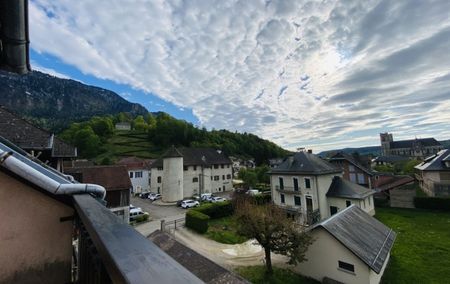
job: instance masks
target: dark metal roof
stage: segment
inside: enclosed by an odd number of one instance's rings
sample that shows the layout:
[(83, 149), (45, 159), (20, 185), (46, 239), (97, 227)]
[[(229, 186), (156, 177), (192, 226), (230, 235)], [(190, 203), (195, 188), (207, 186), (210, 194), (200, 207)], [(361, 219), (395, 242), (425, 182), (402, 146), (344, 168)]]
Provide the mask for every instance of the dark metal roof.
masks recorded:
[(192, 273), (206, 283), (249, 283), (245, 279), (222, 267), (205, 257), (182, 244), (168, 234), (158, 230), (149, 235), (148, 238), (170, 256)]
[(2, 106), (0, 106), (0, 131), (1, 135), (19, 147), (26, 150), (47, 150), (51, 151), (53, 157), (76, 157), (77, 153), (76, 148), (66, 143), (52, 134), (30, 123)]
[(424, 171), (450, 171), (450, 168), (446, 166), (445, 162), (450, 160), (450, 149), (445, 149), (432, 156), (425, 159), (423, 163), (420, 164), (415, 167), (416, 169)]
[(289, 174), (311, 174), (315, 175), (336, 173), (340, 173), (343, 171), (341, 169), (336, 167), (332, 164), (311, 153), (305, 152), (299, 152), (292, 156), (286, 158), (278, 167), (271, 170), (268, 174), (280, 174), (284, 173)]
[(326, 195), (328, 197), (334, 197), (354, 199), (364, 199), (369, 196), (374, 194), (376, 192), (372, 190), (354, 183), (337, 176), (336, 175), (333, 179), (328, 191)]
[[(200, 166), (210, 166), (216, 164), (232, 164), (231, 160), (222, 152), (220, 152), (212, 148), (175, 148), (179, 154), (183, 157), (183, 166), (193, 166), (195, 165)], [(163, 154), (163, 156), (154, 162), (151, 166), (152, 168), (161, 167), (163, 166), (163, 158), (167, 156)], [(172, 149), (168, 150), (172, 152)]]
[(79, 182), (84, 183), (88, 183), (97, 184), (103, 186), (107, 191), (122, 190), (129, 190), (132, 186), (128, 173), (126, 166), (114, 165), (116, 166), (97, 166), (74, 168), (65, 169), (65, 173), (73, 175), (75, 179), (80, 179)]
[(313, 230), (320, 227), (324, 229), (356, 256), (369, 266), (375, 273), (380, 273), (383, 266), (394, 243), (396, 237), (396, 233), (379, 221), (355, 205), (351, 206), (341, 211), (313, 227)]
[(390, 147), (391, 149), (408, 148), (412, 148), (416, 145), (425, 146), (425, 147), (430, 146), (443, 146), (436, 139), (432, 138), (425, 138), (421, 139), (412, 139), (408, 140), (394, 141), (390, 142)]
[(165, 152), (162, 156), (164, 158), (179, 157), (183, 157), (183, 156), (173, 145), (170, 149)]
[[(72, 183), (64, 176), (59, 172), (47, 166), (41, 162), (37, 160), (33, 161), (31, 157), (25, 152), (16, 146), (9, 143), (11, 142), (4, 140), (0, 135), (0, 149), (7, 152), (11, 152), (14, 157), (29, 166), (35, 170), (61, 184), (67, 184)], [(34, 183), (33, 179), (28, 181)]]
[(328, 160), (332, 163), (334, 162), (332, 161), (340, 161), (345, 160), (357, 167), (369, 175), (373, 175), (373, 172), (359, 163), (353, 156), (343, 152), (338, 152), (340, 153), (337, 153)]
[(29, 44), (28, 21), (28, 0), (2, 0), (0, 3), (0, 25), (1, 29), (0, 36), (0, 69), (4, 69), (15, 73), (24, 74), (31, 71), (29, 60)]

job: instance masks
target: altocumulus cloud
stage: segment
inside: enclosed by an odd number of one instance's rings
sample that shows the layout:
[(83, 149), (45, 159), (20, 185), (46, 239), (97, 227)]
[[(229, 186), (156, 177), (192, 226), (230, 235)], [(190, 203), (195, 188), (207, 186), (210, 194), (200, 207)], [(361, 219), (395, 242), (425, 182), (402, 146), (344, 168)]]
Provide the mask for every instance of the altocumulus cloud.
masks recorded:
[(450, 16), (450, 1), (380, 1), (376, 0), (362, 1), (306, 1), (292, 0), (268, 1), (232, 0), (204, 1), (158, 0), (129, 2), (118, 0), (72, 1), (31, 0), (30, 11), (32, 49), (51, 54), (93, 76), (113, 80), (156, 95), (181, 107), (191, 108), (204, 126), (253, 132), (287, 147), (310, 146), (320, 149), (348, 145), (377, 144), (377, 132), (384, 130), (393, 130), (397, 138), (432, 135), (441, 138), (449, 138), (450, 131), (446, 125), (450, 118)]

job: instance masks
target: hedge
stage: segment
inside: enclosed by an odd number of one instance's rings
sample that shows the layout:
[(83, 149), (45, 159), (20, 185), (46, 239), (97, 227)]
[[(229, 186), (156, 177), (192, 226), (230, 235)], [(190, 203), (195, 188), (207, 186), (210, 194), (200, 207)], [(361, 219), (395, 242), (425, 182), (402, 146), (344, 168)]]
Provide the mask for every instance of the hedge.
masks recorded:
[(186, 214), (185, 225), (189, 228), (194, 230), (199, 233), (204, 234), (208, 229), (208, 221), (210, 217), (196, 210), (195, 210), (190, 209)]
[(415, 197), (414, 200), (414, 204), (416, 208), (429, 209), (439, 210), (446, 211), (450, 211), (450, 198), (434, 197)]
[(215, 219), (229, 216), (233, 214), (233, 207), (230, 201), (226, 201), (222, 202), (212, 203), (207, 203), (203, 204), (199, 207), (189, 210), (192, 211), (197, 211), (204, 214), (208, 216), (212, 219)]

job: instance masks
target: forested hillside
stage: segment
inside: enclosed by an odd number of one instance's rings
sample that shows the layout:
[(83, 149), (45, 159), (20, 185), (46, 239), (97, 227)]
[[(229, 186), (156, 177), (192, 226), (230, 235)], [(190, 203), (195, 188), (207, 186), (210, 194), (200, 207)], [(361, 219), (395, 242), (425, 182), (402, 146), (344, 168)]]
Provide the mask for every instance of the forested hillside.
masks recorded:
[[(147, 158), (156, 158), (166, 149), (172, 145), (191, 147), (210, 147), (224, 151), (228, 155), (253, 158), (258, 165), (266, 163), (271, 158), (286, 156), (289, 152), (269, 141), (252, 134), (231, 132), (226, 130), (215, 130), (209, 131), (204, 128), (200, 129), (185, 121), (176, 119), (165, 113), (140, 115), (133, 118), (129, 114), (121, 113), (114, 116), (95, 117), (86, 122), (74, 123), (61, 134), (62, 138), (78, 147), (80, 156), (87, 158), (93, 158), (102, 163), (110, 163), (119, 157), (131, 155)], [(116, 122), (131, 122), (134, 131), (117, 131), (113, 129)]]

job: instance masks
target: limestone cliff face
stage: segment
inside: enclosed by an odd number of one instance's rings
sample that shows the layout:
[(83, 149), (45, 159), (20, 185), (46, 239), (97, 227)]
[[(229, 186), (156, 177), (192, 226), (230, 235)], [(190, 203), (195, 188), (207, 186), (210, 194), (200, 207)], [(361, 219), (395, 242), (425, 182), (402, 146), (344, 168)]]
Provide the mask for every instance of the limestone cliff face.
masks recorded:
[(86, 120), (96, 115), (100, 115), (115, 114), (121, 112), (128, 112), (134, 114), (144, 114), (148, 112), (142, 105), (131, 103), (124, 99), (114, 92), (100, 88), (86, 85), (74, 80), (58, 78), (38, 71), (33, 71), (26, 75), (21, 76), (14, 74), (0, 71), (0, 104), (17, 113), (22, 115), (43, 127), (57, 132), (66, 127), (72, 122)]

